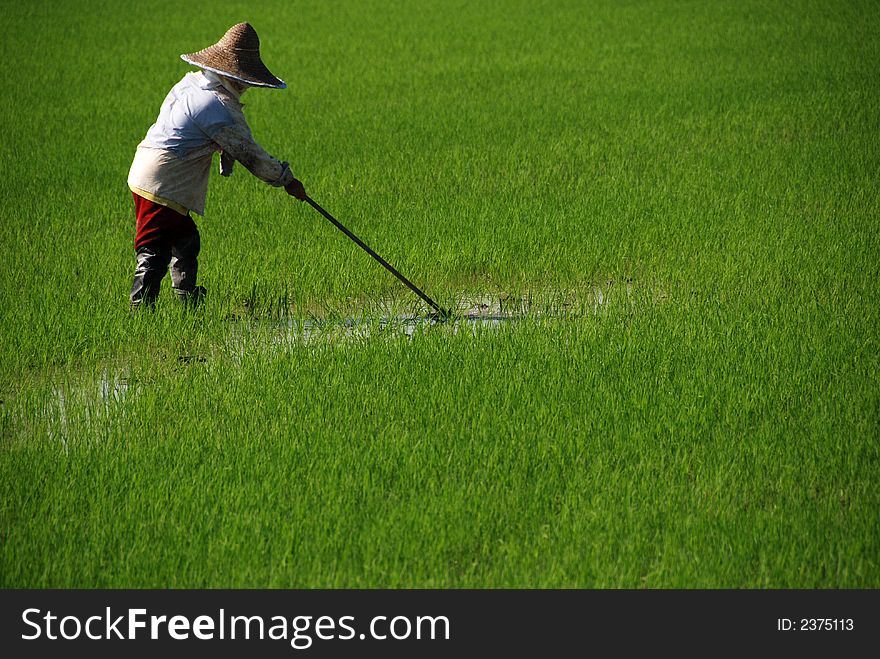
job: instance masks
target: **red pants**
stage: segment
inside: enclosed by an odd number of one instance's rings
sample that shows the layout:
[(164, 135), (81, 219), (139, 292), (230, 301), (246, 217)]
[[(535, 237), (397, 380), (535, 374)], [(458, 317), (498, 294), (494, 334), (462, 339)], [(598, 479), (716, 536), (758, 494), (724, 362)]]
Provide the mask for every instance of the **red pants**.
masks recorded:
[(183, 215), (172, 209), (154, 202), (133, 193), (136, 217), (136, 233), (134, 246), (136, 250), (149, 246), (154, 246), (168, 248), (179, 240), (198, 232), (196, 224), (189, 215)]
[(183, 214), (134, 194), (136, 217), (136, 235), (135, 239), (136, 265), (130, 298), (132, 309), (144, 304), (152, 307), (159, 293), (162, 281), (170, 266), (173, 289), (180, 299), (196, 302), (205, 295), (204, 288), (196, 286), (200, 236), (192, 217)]

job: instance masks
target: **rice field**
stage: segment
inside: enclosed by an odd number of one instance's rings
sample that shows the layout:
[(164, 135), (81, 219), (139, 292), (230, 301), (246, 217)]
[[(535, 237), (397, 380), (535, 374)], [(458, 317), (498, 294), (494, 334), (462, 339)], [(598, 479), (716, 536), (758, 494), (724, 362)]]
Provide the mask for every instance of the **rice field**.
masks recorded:
[[(880, 6), (871, 2), (646, 1), (382, 1), (215, 3), (40, 1), (4, 4), (0, 169), (0, 587), (569, 588), (877, 588), (880, 584), (880, 302), (877, 283), (880, 275)], [(177, 57), (213, 43), (233, 24), (245, 19), (258, 29), (264, 61), (290, 88), (247, 91), (244, 109), (258, 142), (290, 165), (315, 199), (442, 305), (460, 311), (452, 323), (429, 322), (424, 304), (312, 209), (255, 179), (239, 165), (233, 178), (212, 177), (201, 233), (200, 283), (208, 288), (207, 304), (193, 313), (176, 306), (167, 279), (155, 313), (129, 314), (135, 216), (126, 178), (131, 159), (169, 88), (191, 69)]]

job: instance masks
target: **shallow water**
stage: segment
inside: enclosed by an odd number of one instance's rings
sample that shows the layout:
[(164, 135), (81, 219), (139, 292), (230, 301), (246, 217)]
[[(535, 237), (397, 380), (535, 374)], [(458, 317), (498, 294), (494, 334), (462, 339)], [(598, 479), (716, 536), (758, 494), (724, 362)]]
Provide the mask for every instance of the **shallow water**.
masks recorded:
[[(414, 307), (410, 301), (381, 300), (358, 316), (301, 319), (293, 318), (267, 320), (251, 318), (232, 321), (221, 351), (236, 364), (248, 355), (263, 350), (275, 351), (323, 343), (345, 343), (349, 341), (411, 337), (417, 332), (437, 329), (453, 333), (468, 332), (475, 334), (485, 329), (498, 328), (528, 319), (572, 317), (598, 313), (608, 298), (603, 290), (596, 288), (587, 294), (576, 297), (553, 292), (541, 295), (511, 296), (486, 294), (477, 296), (461, 296), (452, 309), (453, 316), (445, 320)], [(89, 423), (112, 412), (136, 385), (131, 381), (127, 369), (106, 367), (95, 377), (66, 378), (53, 386), (53, 393), (48, 416), (53, 420), (51, 432), (66, 446), (66, 439), (72, 422)], [(178, 356), (176, 361), (187, 367), (209, 361), (206, 355), (188, 354)]]
[(510, 296), (485, 294), (478, 296), (462, 296), (452, 309), (452, 317), (440, 318), (435, 314), (403, 309), (393, 301), (379, 301), (371, 311), (364, 309), (362, 315), (304, 319), (291, 318), (271, 321), (249, 320), (242, 323), (233, 334), (242, 339), (259, 337), (259, 342), (268, 341), (273, 344), (311, 343), (317, 340), (330, 340), (336, 338), (355, 338), (411, 336), (420, 330), (435, 327), (449, 329), (453, 334), (466, 329), (476, 333), (479, 329), (498, 327), (526, 319), (560, 317), (570, 314), (596, 313), (606, 300), (604, 292), (596, 287), (586, 299), (556, 294), (545, 294), (538, 298), (531, 296)]
[[(251, 319), (240, 322), (231, 335), (232, 343), (236, 345), (238, 354), (245, 353), (256, 345), (270, 345), (278, 347), (293, 346), (297, 344), (313, 344), (317, 341), (353, 340), (375, 338), (412, 337), (416, 332), (426, 331), (434, 327), (456, 333), (463, 331), (477, 332), (483, 328), (495, 328), (526, 319), (552, 316), (566, 307), (560, 305), (536, 304), (534, 299), (527, 297), (497, 296), (487, 295), (462, 297), (453, 308), (451, 318), (441, 318), (436, 314), (404, 307), (392, 300), (378, 301), (371, 310), (364, 309), (361, 315), (305, 319), (295, 318), (268, 321)], [(601, 292), (595, 297), (594, 307), (605, 300)]]
[(97, 379), (80, 378), (75, 381), (67, 380), (52, 387), (52, 406), (48, 413), (52, 423), (49, 429), (50, 435), (59, 440), (66, 450), (71, 423), (74, 418), (89, 423), (108, 413), (112, 407), (121, 403), (131, 386), (128, 377), (118, 372), (107, 369), (103, 370)]

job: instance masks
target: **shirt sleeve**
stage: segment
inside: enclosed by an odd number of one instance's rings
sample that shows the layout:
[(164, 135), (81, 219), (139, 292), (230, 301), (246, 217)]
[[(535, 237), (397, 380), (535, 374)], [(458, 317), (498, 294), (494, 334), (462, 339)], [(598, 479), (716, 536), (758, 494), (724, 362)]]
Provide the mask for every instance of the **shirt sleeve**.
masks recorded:
[(213, 140), (218, 131), (224, 128), (236, 125), (238, 121), (236, 116), (213, 94), (206, 91), (197, 96), (187, 98), (187, 111), (195, 124), (203, 133)]
[(277, 187), (286, 186), (295, 179), (287, 162), (282, 162), (273, 157), (254, 140), (250, 132), (246, 127), (238, 124), (220, 126), (212, 136), (223, 152), (238, 161), (256, 176), (267, 183)]

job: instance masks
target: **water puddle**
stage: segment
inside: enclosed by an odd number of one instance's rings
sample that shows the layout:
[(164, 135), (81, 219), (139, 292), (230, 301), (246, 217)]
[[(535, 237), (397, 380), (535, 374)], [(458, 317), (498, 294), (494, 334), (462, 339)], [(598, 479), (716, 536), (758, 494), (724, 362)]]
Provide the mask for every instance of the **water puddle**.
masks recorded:
[(434, 313), (395, 311), (391, 305), (385, 306), (380, 304), (377, 315), (368, 314), (339, 318), (312, 319), (302, 320), (290, 319), (281, 324), (286, 331), (299, 335), (306, 340), (334, 334), (364, 338), (377, 333), (382, 335), (397, 334), (412, 336), (418, 329), (436, 326), (448, 327), (454, 332), (463, 327), (477, 328), (481, 326), (494, 327), (520, 320), (530, 315), (529, 308), (521, 303), (514, 307), (510, 304), (505, 305), (499, 300), (486, 297), (458, 305), (452, 309), (452, 315), (446, 318)]
[(421, 331), (429, 331), (434, 328), (446, 330), (454, 334), (464, 331), (475, 334), (484, 329), (496, 328), (528, 319), (557, 318), (596, 314), (607, 301), (606, 292), (595, 287), (586, 295), (551, 293), (518, 295), (488, 294), (473, 296), (459, 296), (448, 319), (413, 307), (411, 300), (381, 300), (363, 308), (359, 315), (330, 314), (321, 318), (289, 318), (278, 320), (247, 319), (235, 322), (229, 338), (231, 351), (242, 356), (255, 347), (268, 345), (279, 348), (314, 344), (319, 341), (329, 343), (375, 338), (411, 337)]
[[(549, 292), (521, 295), (491, 294), (459, 296), (448, 319), (429, 314), (407, 297), (394, 300), (382, 300), (348, 307), (359, 309), (358, 314), (327, 313), (324, 317), (271, 319), (249, 318), (231, 320), (227, 335), (218, 346), (220, 360), (230, 359), (234, 365), (255, 352), (287, 350), (309, 346), (343, 344), (366, 340), (411, 338), (419, 332), (446, 331), (453, 334), (467, 332), (474, 334), (528, 320), (580, 318), (601, 314), (612, 298), (634, 305), (636, 297), (630, 284), (607, 285), (573, 293)], [(104, 425), (122, 411), (127, 394), (137, 386), (126, 369), (108, 366), (93, 377), (65, 378), (53, 385), (48, 407), (42, 410), (50, 420), (49, 434), (59, 440), (66, 449), (70, 437), (80, 436), (90, 428)], [(214, 359), (198, 354), (182, 354), (176, 357), (181, 368), (192, 368)], [(650, 297), (655, 304), (666, 299), (665, 294), (652, 293)]]
[(129, 379), (120, 373), (105, 368), (98, 378), (93, 380), (83, 378), (74, 382), (67, 380), (52, 387), (51, 408), (47, 417), (50, 421), (49, 434), (60, 441), (66, 450), (68, 438), (74, 433), (74, 427), (88, 427), (95, 422), (111, 413), (123, 400), (131, 386)]

